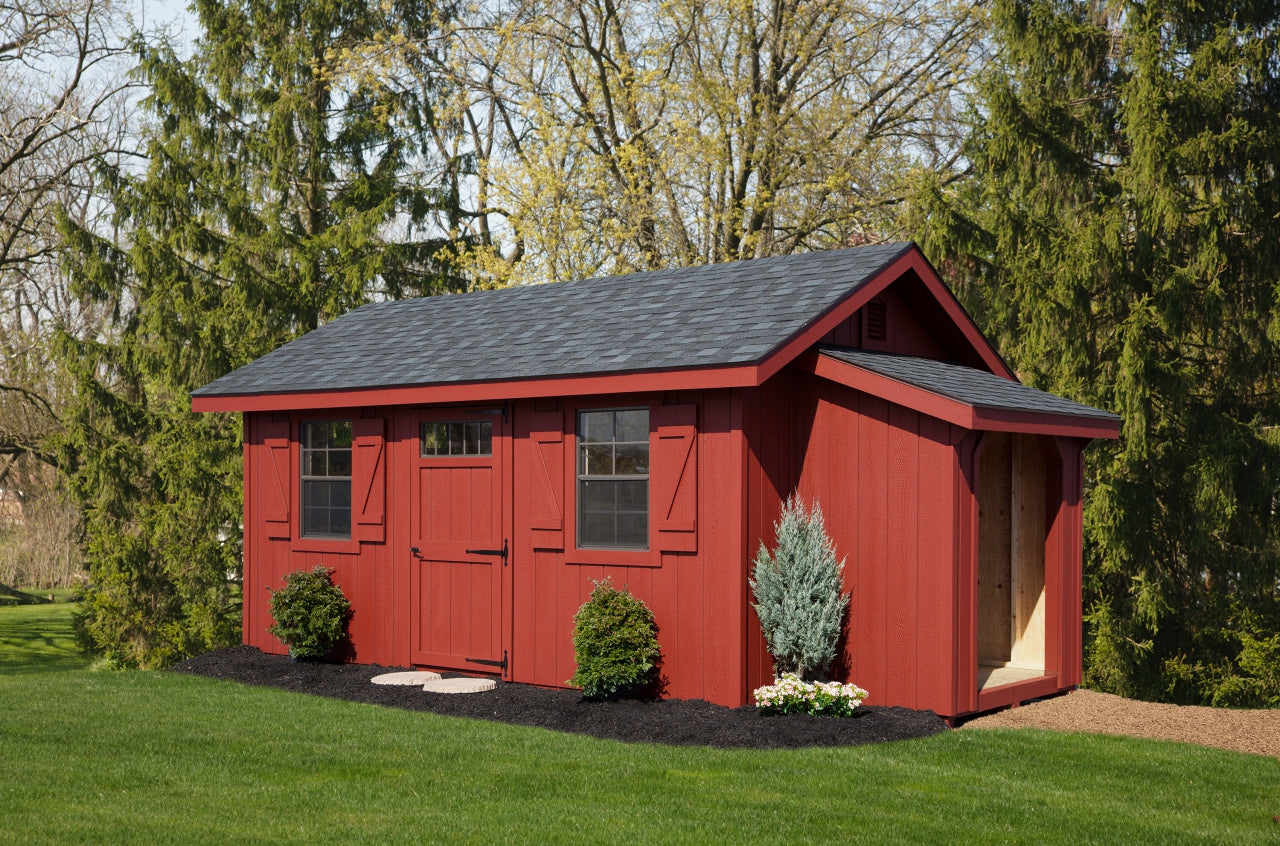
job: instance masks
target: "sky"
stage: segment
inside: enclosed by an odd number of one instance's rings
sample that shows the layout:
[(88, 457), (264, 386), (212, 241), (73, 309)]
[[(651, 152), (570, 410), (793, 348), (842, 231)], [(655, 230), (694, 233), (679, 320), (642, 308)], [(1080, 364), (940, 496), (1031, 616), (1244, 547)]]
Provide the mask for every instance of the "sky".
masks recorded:
[(144, 31), (167, 29), (174, 35), (180, 53), (184, 53), (190, 49), (191, 44), (199, 33), (199, 28), (195, 15), (188, 10), (188, 0), (133, 0), (132, 6), (135, 24)]

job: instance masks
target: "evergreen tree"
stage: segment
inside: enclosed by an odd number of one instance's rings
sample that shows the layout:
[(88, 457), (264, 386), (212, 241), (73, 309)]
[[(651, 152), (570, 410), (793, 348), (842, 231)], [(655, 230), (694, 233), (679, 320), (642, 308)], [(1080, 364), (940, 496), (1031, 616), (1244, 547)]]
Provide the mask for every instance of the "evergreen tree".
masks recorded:
[(823, 680), (836, 657), (839, 640), (845, 624), (850, 594), (842, 593), (844, 560), (837, 561), (835, 548), (825, 529), (825, 521), (818, 502), (810, 509), (798, 495), (793, 493), (783, 505), (779, 519), (775, 523), (776, 547), (772, 553), (761, 543), (753, 563), (749, 585), (756, 599), (755, 608), (769, 652), (773, 658), (776, 678), (791, 673), (806, 681)]
[(444, 243), (430, 235), (448, 230), (453, 199), (431, 189), (430, 163), (417, 140), (428, 135), (432, 114), (425, 98), (336, 73), (336, 55), (356, 44), (427, 37), (438, 11), (415, 0), (374, 4), (356, 0), (199, 0), (193, 5), (204, 31), (190, 59), (181, 61), (167, 45), (135, 37), (139, 76), (146, 85), (145, 169), (106, 171), (119, 235), (110, 240), (63, 221), (79, 294), (112, 304), (116, 320), (107, 336), (92, 342), (65, 341), (62, 357), (78, 380), (78, 398), (67, 414), (61, 453), (85, 513), (90, 584), (82, 608), (79, 631), (86, 646), (122, 666), (155, 666), (237, 640), (239, 604), (229, 573), (239, 571), (241, 518), (239, 422), (233, 415), (193, 415), (188, 392), (371, 298), (437, 292), (459, 284), (435, 258)]
[(1087, 458), (1086, 545), (1086, 684), (1140, 698), (1223, 704), (1264, 704), (1280, 696), (1274, 671), (1259, 670), (1280, 658), (1280, 551), (1275, 510), (1280, 487), (1280, 39), (1280, 4), (1229, 1), (1132, 3), (1109, 0), (999, 0), (992, 9), (995, 60), (978, 89), (978, 110), (968, 148), (972, 176), (956, 189), (925, 191), (918, 231), (970, 309), (1027, 383), (1116, 411), (1124, 417), (1120, 442), (1095, 444)]

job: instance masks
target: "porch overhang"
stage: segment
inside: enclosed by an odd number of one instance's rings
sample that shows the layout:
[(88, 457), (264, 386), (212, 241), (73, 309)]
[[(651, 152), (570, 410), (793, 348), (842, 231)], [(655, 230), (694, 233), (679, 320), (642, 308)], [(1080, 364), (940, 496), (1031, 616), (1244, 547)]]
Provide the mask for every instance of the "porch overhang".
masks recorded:
[(1119, 436), (1120, 418), (1113, 414), (1043, 392), (995, 374), (947, 362), (825, 345), (817, 347), (796, 362), (798, 367), (817, 376), (970, 430), (1012, 432), (1066, 437), (1114, 439)]

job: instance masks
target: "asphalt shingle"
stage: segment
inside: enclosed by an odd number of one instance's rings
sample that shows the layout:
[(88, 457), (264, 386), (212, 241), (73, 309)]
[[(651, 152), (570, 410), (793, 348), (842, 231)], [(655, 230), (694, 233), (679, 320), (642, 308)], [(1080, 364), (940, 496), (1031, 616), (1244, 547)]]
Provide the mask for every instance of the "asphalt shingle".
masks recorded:
[(911, 244), (895, 243), (748, 261), (365, 305), (196, 390), (195, 396), (234, 396), (498, 381), (759, 363), (911, 248)]
[(821, 354), (883, 376), (975, 407), (1011, 411), (1045, 413), (1110, 421), (1120, 420), (1116, 415), (1014, 382), (987, 372), (943, 361), (825, 345), (818, 348)]

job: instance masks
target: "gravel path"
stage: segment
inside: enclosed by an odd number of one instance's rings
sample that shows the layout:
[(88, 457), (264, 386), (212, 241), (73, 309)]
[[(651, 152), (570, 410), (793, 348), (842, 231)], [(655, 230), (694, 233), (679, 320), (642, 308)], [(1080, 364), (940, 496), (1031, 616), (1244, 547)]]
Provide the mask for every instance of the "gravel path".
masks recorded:
[(1059, 731), (1086, 732), (1178, 741), (1280, 758), (1280, 709), (1252, 710), (1169, 705), (1136, 701), (1109, 694), (1077, 689), (1068, 694), (970, 720), (962, 728), (1039, 728)]

